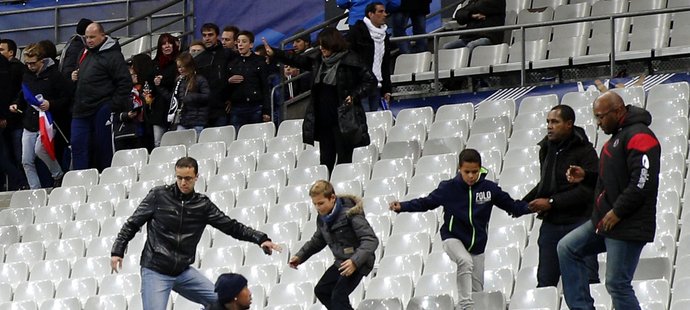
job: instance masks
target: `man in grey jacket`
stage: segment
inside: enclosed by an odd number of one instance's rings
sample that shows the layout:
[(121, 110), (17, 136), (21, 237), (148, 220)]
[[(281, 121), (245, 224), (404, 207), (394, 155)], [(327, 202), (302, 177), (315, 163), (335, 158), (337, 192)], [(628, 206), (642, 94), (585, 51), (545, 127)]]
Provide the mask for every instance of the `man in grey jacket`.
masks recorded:
[(321, 303), (328, 309), (353, 309), (349, 301), (349, 295), (357, 286), (363, 277), (369, 274), (373, 268), (375, 257), (374, 252), (378, 245), (378, 239), (365, 217), (361, 198), (353, 196), (336, 197), (332, 184), (324, 180), (318, 180), (312, 186), (309, 193), (313, 203), (319, 214), (317, 220), (317, 229), (312, 237), (289, 261), (290, 267), (295, 268), (328, 245), (332, 251), (336, 261), (324, 274), (315, 287), (315, 294)]

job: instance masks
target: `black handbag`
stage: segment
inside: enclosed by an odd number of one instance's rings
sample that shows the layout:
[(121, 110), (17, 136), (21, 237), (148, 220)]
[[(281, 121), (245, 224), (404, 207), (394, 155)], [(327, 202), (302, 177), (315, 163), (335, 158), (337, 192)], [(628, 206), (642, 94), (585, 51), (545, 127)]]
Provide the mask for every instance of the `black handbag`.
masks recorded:
[(354, 104), (341, 104), (338, 108), (338, 123), (341, 134), (348, 142), (354, 146), (364, 146), (370, 144), (370, 139), (365, 115), (362, 109), (358, 106)]

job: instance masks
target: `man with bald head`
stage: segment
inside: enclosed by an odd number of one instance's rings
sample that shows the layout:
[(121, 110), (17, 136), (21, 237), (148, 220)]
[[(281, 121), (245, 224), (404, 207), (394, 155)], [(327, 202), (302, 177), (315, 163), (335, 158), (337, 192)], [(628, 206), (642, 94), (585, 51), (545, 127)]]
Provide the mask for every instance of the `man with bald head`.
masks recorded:
[(615, 309), (641, 309), (631, 284), (642, 249), (646, 243), (654, 241), (655, 229), (655, 208), (659, 183), (658, 178), (660, 167), (660, 144), (654, 133), (649, 129), (653, 117), (645, 110), (631, 105), (626, 106), (620, 96), (614, 92), (608, 91), (595, 100), (593, 110), (598, 126), (611, 137), (604, 145), (601, 151), (598, 171), (586, 171), (578, 166), (571, 166), (566, 175), (569, 182), (575, 183), (596, 184), (594, 192), (595, 200), (591, 220), (572, 231), (559, 242), (557, 248), (562, 278), (564, 297), (570, 309), (594, 309), (593, 300), (590, 293), (584, 257), (607, 252), (605, 283)]
[[(118, 113), (130, 111), (132, 105), (130, 97), (132, 82), (127, 65), (117, 40), (105, 34), (103, 27), (97, 23), (90, 23), (85, 30), (85, 37), (86, 47), (81, 54), (78, 60), (78, 67), (72, 74), (72, 80), (76, 82), (76, 86), (71, 133), (72, 153), (72, 169), (76, 170), (80, 169), (95, 168), (102, 170), (110, 165), (113, 153), (113, 145), (111, 113)], [(91, 163), (91, 156), (95, 161)]]

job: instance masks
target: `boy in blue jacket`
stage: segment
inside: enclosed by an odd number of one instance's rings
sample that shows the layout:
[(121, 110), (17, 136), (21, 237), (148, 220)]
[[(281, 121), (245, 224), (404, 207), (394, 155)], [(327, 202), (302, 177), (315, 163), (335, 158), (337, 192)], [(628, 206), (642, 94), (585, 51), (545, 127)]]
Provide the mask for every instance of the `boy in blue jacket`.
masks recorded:
[(458, 300), (456, 309), (472, 309), (471, 291), (483, 291), (484, 253), (487, 241), (487, 230), (492, 208), (495, 205), (516, 217), (531, 212), (526, 202), (514, 200), (495, 183), (485, 179), (486, 171), (481, 165), (481, 156), (475, 149), (465, 149), (459, 155), (459, 173), (455, 178), (441, 182), (437, 188), (426, 197), (411, 200), (404, 202), (392, 202), (389, 207), (394, 212), (422, 212), (434, 209), (442, 205), (444, 209), (444, 223), (440, 229), (444, 250), (447, 254), (457, 265)]

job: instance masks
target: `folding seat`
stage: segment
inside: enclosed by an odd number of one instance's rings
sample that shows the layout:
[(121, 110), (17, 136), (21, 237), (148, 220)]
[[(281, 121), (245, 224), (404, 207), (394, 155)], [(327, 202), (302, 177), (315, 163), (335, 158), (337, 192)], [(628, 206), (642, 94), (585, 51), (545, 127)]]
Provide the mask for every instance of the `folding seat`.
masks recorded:
[(112, 203), (108, 201), (98, 202), (86, 203), (82, 204), (76, 209), (75, 218), (76, 221), (90, 219), (104, 220), (105, 218), (112, 217), (114, 212)]
[[(0, 226), (0, 245), (8, 245), (20, 242), (21, 234), (18, 226), (11, 225), (9, 226)], [(1, 259), (5, 256), (0, 256)]]
[(391, 235), (401, 235), (403, 234), (421, 232), (426, 233), (430, 236), (435, 234), (437, 230), (437, 225), (438, 221), (435, 212), (431, 211), (426, 211), (428, 212), (400, 213), (395, 216), (393, 220), (394, 223)]
[(23, 225), (30, 224), (34, 222), (34, 214), (32, 208), (18, 208), (16, 209), (8, 209), (0, 210), (0, 226)]
[[(518, 130), (514, 131), (508, 142), (508, 151), (515, 148), (521, 149), (523, 148), (536, 146), (540, 141), (546, 137), (547, 131), (545, 127), (539, 128), (528, 129)], [(506, 160), (511, 157), (505, 156)], [(512, 161), (512, 159), (509, 160)]]
[(121, 216), (119, 217), (110, 217), (105, 219), (101, 221), (101, 226), (100, 237), (112, 237), (117, 236), (125, 222), (126, 222), (129, 216)]
[[(518, 11), (517, 24), (529, 24), (549, 21), (553, 20), (554, 9), (550, 6), (540, 10), (534, 10), (524, 9), (519, 12)], [(530, 28), (525, 29), (525, 40), (530, 41), (544, 39), (548, 41), (551, 36), (551, 27), (547, 26), (542, 27)], [(523, 40), (520, 30), (513, 30), (511, 42), (515, 43)]]
[(133, 165), (128, 166), (110, 167), (104, 169), (100, 176), (99, 185), (122, 184), (125, 188), (128, 193), (132, 186), (132, 185), (137, 179), (137, 168)]
[(237, 193), (236, 208), (247, 206), (257, 206), (255, 205), (271, 206), (276, 203), (276, 191), (272, 188), (257, 188), (251, 189), (242, 190)]
[[(585, 2), (575, 3), (560, 5), (555, 8), (554, 16), (554, 20), (566, 20), (589, 17), (591, 8), (589, 3)], [(588, 37), (590, 33), (590, 23), (586, 22), (554, 26), (552, 31), (554, 38), (584, 36)]]
[(36, 208), (46, 206), (47, 200), (47, 193), (45, 189), (37, 189), (35, 190), (22, 190), (14, 192), (11, 197), (9, 205), (9, 208), (23, 208), (27, 207)]
[(684, 136), (680, 135), (672, 135), (674, 136), (661, 137), (657, 137), (660, 142), (663, 154), (675, 153), (679, 153), (683, 156), (687, 155), (688, 144), (688, 140)]
[(531, 184), (533, 185), (539, 182), (540, 177), (539, 166), (535, 165), (530, 166), (512, 167), (503, 169), (499, 178), (499, 185), (502, 187), (507, 187), (512, 185), (521, 184)]
[(391, 235), (386, 245), (384, 256), (408, 255), (411, 254), (420, 254), (425, 258), (428, 256), (430, 248), (430, 236), (426, 233), (421, 232), (419, 233), (412, 233), (396, 235)]
[(292, 119), (290, 120), (283, 120), (280, 124), (276, 136), (280, 137), (281, 136), (301, 135), (302, 133), (303, 119)]
[(227, 150), (225, 142), (219, 141), (209, 142), (197, 143), (189, 146), (188, 155), (198, 160), (208, 159), (212, 159), (219, 163), (223, 158), (225, 158)]
[(312, 304), (315, 300), (314, 291), (314, 284), (307, 282), (303, 282), (301, 283), (287, 283), (285, 284), (281, 283), (274, 286), (270, 291), (268, 298), (268, 306), (278, 306), (299, 305), (299, 309), (303, 309)]
[[(152, 189), (157, 186), (165, 185), (166, 181), (163, 179), (152, 179), (154, 180), (142, 181), (136, 182), (132, 184), (132, 187), (128, 196), (131, 199), (143, 199), (150, 191)], [(169, 176), (165, 177), (169, 179)]]
[[(409, 276), (415, 284), (420, 278), (422, 273), (423, 259), (421, 255), (417, 254), (412, 254), (410, 255), (386, 256), (380, 260), (378, 269), (376, 273), (376, 277), (398, 276), (401, 275)], [(418, 285), (418, 290), (420, 289)]]
[(688, 100), (685, 98), (660, 98), (655, 96), (653, 97), (649, 97), (649, 103), (647, 108), (654, 118), (662, 118), (664, 119), (678, 116), (688, 118)]
[(175, 178), (175, 172), (174, 163), (166, 162), (160, 163), (149, 164), (142, 167), (139, 174), (139, 182), (157, 180), (161, 180), (165, 183), (170, 183), (174, 182)]
[(235, 156), (233, 155), (225, 158), (220, 161), (218, 165), (218, 169), (217, 173), (218, 175), (234, 173), (241, 173), (245, 176), (256, 170), (256, 156), (252, 155), (239, 155)]
[(47, 299), (52, 299), (55, 293), (55, 289), (52, 281), (48, 280), (43, 280), (41, 281), (31, 281), (20, 283), (17, 287), (13, 299), (15, 301), (25, 301), (32, 300), (39, 303)]
[(206, 268), (223, 267), (229, 267), (233, 270), (236, 270), (244, 264), (244, 249), (240, 246), (232, 246), (230, 247), (215, 247), (204, 252), (204, 253), (201, 257), (200, 267), (206, 269)]
[(678, 192), (681, 196), (683, 193), (683, 189), (684, 181), (682, 176), (680, 172), (676, 171), (669, 172), (663, 172), (659, 174), (659, 188), (665, 190), (670, 190)]
[(87, 202), (90, 204), (95, 203), (108, 202), (112, 205), (116, 205), (120, 201), (126, 199), (126, 189), (124, 183), (118, 183), (114, 184), (110, 184), (96, 185), (88, 189)]
[(408, 183), (408, 194), (420, 194), (425, 196), (430, 193), (437, 188), (441, 181), (451, 178), (448, 174), (438, 173), (429, 173), (427, 174), (419, 174), (412, 177)]
[[(573, 65), (585, 65), (595, 63), (606, 63), (610, 62), (611, 47), (612, 43), (611, 40), (610, 25), (610, 21), (594, 21), (592, 27), (599, 27), (592, 30), (594, 33), (587, 43), (588, 47), (587, 54), (573, 57), (572, 60)], [(629, 36), (628, 31), (630, 24), (630, 20), (626, 18), (616, 19), (616, 31), (614, 34), (614, 50), (616, 54), (616, 59), (618, 59), (618, 55), (627, 50)], [(613, 2), (609, 0), (604, 2)]]
[(485, 263), (485, 270), (497, 270), (503, 268), (507, 268), (514, 272), (512, 273), (517, 273), (520, 266), (521, 254), (521, 250), (516, 247), (512, 246), (508, 246), (506, 247), (493, 248), (491, 249), (487, 248), (486, 253), (487, 253)]
[[(65, 279), (68, 279), (71, 271), (70, 262), (66, 259), (56, 259), (52, 260), (48, 260), (35, 262), (30, 269), (29, 277), (28, 281), (36, 281), (49, 280), (55, 283)], [(52, 294), (50, 297), (52, 298)]]
[(423, 52), (421, 53), (400, 55), (396, 60), (391, 80), (393, 83), (408, 82), (412, 82), (414, 75), (428, 70), (432, 57), (431, 53), (427, 52)]
[(262, 154), (258, 156), (257, 165), (257, 171), (269, 170), (276, 169), (282, 169), (287, 172), (295, 168), (296, 162), (296, 158), (293, 152), (288, 151), (286, 152), (274, 153), (270, 153)]
[(275, 243), (283, 244), (285, 248), (289, 248), (299, 240), (300, 230), (300, 224), (296, 221), (285, 221), (287, 222), (270, 223), (264, 224), (259, 227), (259, 230), (264, 232), (270, 236)]
[(517, 309), (537, 308), (554, 309), (559, 309), (559, 295), (556, 287), (544, 287), (540, 288), (530, 289), (516, 294), (512, 296), (509, 308), (510, 310)]
[(530, 0), (517, 0), (515, 1), (507, 1), (506, 6), (506, 12), (512, 11), (514, 12), (518, 12), (524, 9), (528, 9), (532, 7), (531, 6), (532, 1)]
[(690, 122), (688, 118), (684, 116), (658, 117), (652, 114), (652, 118), (661, 119), (665, 120), (662, 122), (655, 122), (650, 125), (650, 129), (659, 137), (664, 137), (678, 135), (688, 137), (690, 132)]
[[(533, 96), (526, 96), (520, 101), (519, 108), (517, 112), (518, 116), (525, 114), (543, 113), (551, 110), (551, 108), (559, 104), (558, 96), (554, 94), (547, 94), (549, 95)], [(517, 122), (517, 118), (515, 121)]]
[(73, 298), (49, 299), (42, 302), (39, 308), (39, 310), (82, 310), (82, 303), (77, 298), (71, 297)]
[(86, 203), (86, 188), (83, 186), (75, 186), (71, 187), (63, 186), (52, 190), (49, 197), (48, 206), (53, 206), (69, 204), (75, 207), (82, 203)]
[[(548, 43), (548, 55), (546, 60), (537, 60), (532, 62), (532, 68), (537, 69), (560, 67), (565, 67), (570, 65), (570, 59), (574, 57), (586, 55), (587, 49), (587, 39), (586, 35), (579, 35), (581, 36), (567, 37), (555, 37), (552, 41)], [(583, 22), (578, 25), (585, 25)], [(585, 29), (580, 31), (584, 33)], [(566, 26), (573, 27), (572, 25), (568, 25)]]
[(633, 288), (640, 303), (641, 304), (658, 302), (664, 305), (668, 305), (670, 300), (670, 290), (669, 281), (665, 279), (657, 279), (653, 280), (634, 281), (632, 282)]
[(506, 153), (504, 157), (508, 160), (503, 163), (503, 169), (514, 167), (527, 166), (532, 166), (539, 165), (539, 146), (529, 146), (527, 147), (511, 147)]
[[(644, 280), (665, 279), (670, 282), (673, 269), (672, 262), (674, 258), (673, 256), (666, 256), (646, 257), (649, 254), (645, 253), (645, 258), (641, 256), (633, 278), (635, 280)], [(667, 253), (657, 253), (654, 255), (670, 255)], [(675, 242), (670, 242), (671, 246), (675, 247)], [(647, 251), (645, 246), (645, 250), (643, 253)]]
[(141, 257), (140, 253), (135, 253), (128, 251), (129, 253), (125, 254), (122, 267), (119, 271), (119, 274), (140, 274), (141, 269), (140, 262), (140, 257)]
[(548, 113), (546, 112), (539, 112), (529, 113), (525, 112), (516, 116), (515, 115), (515, 120), (513, 123), (513, 131), (528, 129), (541, 128), (545, 128), (544, 124)]
[(407, 304), (412, 295), (413, 287), (413, 282), (409, 276), (388, 276), (384, 277), (375, 277), (368, 283), (365, 292), (365, 299), (375, 299), (398, 298), (403, 304)]
[(665, 8), (667, 0), (632, 0), (629, 5), (628, 12), (637, 12), (654, 10), (661, 9)]
[(297, 159), (297, 167), (303, 167), (320, 166), (320, 151), (317, 146), (316, 148), (307, 146), (307, 149), (306, 149), (300, 153)]
[(227, 214), (231, 218), (235, 219), (244, 224), (255, 228), (265, 223), (266, 221), (266, 204), (262, 205), (244, 206), (242, 207), (238, 206), (237, 208), (229, 210)]
[(457, 277), (456, 273), (444, 272), (442, 273), (428, 273), (421, 276), (415, 284), (415, 290), (414, 295), (415, 297), (430, 296), (448, 296), (451, 298), (451, 302), (459, 299), (457, 292), (458, 291), (457, 284)]
[(424, 107), (410, 108), (400, 110), (396, 115), (395, 124), (397, 126), (401, 125), (416, 124), (421, 124), (428, 128), (433, 121), (434, 115), (433, 109), (428, 106)]
[(477, 104), (475, 114), (475, 120), (483, 117), (504, 116), (508, 116), (511, 121), (514, 119), (516, 109), (516, 105), (514, 99), (502, 99), (504, 100), (488, 101), (484, 101)]
[(261, 139), (266, 141), (270, 138), (275, 137), (276, 130), (274, 122), (263, 122), (265, 123), (247, 124), (240, 128), (237, 136), (237, 140), (248, 139)]
[(41, 241), (46, 242), (59, 239), (60, 235), (60, 229), (58, 223), (52, 222), (54, 223), (49, 223), (35, 224), (25, 225), (22, 230), (22, 242), (26, 242)]
[(10, 244), (5, 247), (5, 251), (6, 255), (5, 259), (5, 263), (21, 262), (25, 262), (31, 264), (34, 262), (40, 261), (44, 259), (45, 249), (43, 243), (39, 241), (34, 241), (32, 242), (26, 242)]
[(318, 165), (316, 166), (299, 167), (289, 172), (288, 177), (288, 185), (311, 185), (317, 180), (324, 180), (328, 179), (328, 168), (324, 165)]
[(285, 136), (280, 136), (269, 139), (266, 144), (267, 149), (267, 153), (273, 153), (290, 152), (294, 154), (299, 155), (304, 149), (304, 145), (301, 134), (297, 135)]
[(169, 146), (162, 146), (154, 148), (151, 152), (149, 159), (149, 165), (153, 164), (164, 163), (168, 163), (173, 164), (179, 159), (187, 155), (187, 147), (184, 145), (173, 145)]
[(362, 182), (355, 180), (351, 180), (349, 181), (344, 181), (333, 183), (333, 186), (336, 193), (340, 195), (349, 195), (362, 196), (363, 189)]
[(499, 291), (493, 291), (489, 292), (485, 291), (483, 292), (472, 292), (471, 297), (474, 303), (475, 309), (506, 309), (506, 299), (504, 295)]
[(99, 279), (111, 273), (110, 258), (110, 252), (107, 256), (85, 257), (77, 259), (73, 265), (78, 267), (73, 269), (70, 278), (75, 279), (86, 277), (91, 277)]
[(289, 268), (285, 269), (281, 275), (280, 279), (280, 283), (284, 284), (291, 283), (312, 282), (310, 283), (316, 284), (325, 272), (326, 268), (326, 263), (319, 261), (313, 261), (309, 260), (300, 264), (298, 269)]
[(394, 177), (401, 177), (405, 179), (409, 179), (413, 174), (413, 164), (412, 160), (408, 159), (401, 159), (382, 159), (375, 163), (372, 172), (371, 179), (379, 178)]
[(241, 155), (252, 155), (256, 158), (257, 157), (265, 152), (265, 141), (261, 139), (245, 139), (233, 141), (228, 148), (228, 157), (232, 156)]
[(631, 87), (619, 88), (614, 88), (610, 91), (616, 92), (623, 100), (626, 105), (628, 104), (642, 108), (645, 108), (646, 101), (645, 100), (645, 92), (643, 86), (629, 86)]
[(94, 219), (89, 219), (87, 220), (77, 220), (70, 222), (65, 223), (62, 228), (62, 239), (79, 238), (86, 240), (96, 237), (99, 235), (100, 228), (98, 220)]
[(424, 309), (429, 310), (454, 309), (454, 304), (453, 299), (449, 295), (427, 296), (416, 296), (410, 299), (406, 309), (409, 310), (420, 310)]
[(561, 6), (567, 4), (567, 0), (533, 0), (531, 6), (531, 8), (535, 9), (540, 8), (549, 7), (555, 9), (556, 9)]
[(205, 128), (200, 133), (198, 140), (199, 143), (214, 142), (218, 141), (220, 142), (224, 142), (227, 147), (235, 140), (235, 128), (231, 125), (226, 125), (228, 126)]
[(487, 249), (492, 249), (511, 246), (517, 247), (521, 252), (525, 247), (527, 236), (526, 231), (524, 225), (514, 225), (510, 226), (497, 227), (496, 229), (493, 229), (489, 235), (487, 245)]
[(512, 122), (508, 116), (495, 116), (491, 117), (483, 117), (475, 119), (475, 120), (470, 129), (470, 135), (474, 135), (488, 133), (501, 132), (508, 136), (509, 136), (512, 130)]
[(247, 188), (262, 188), (266, 187), (273, 188), (277, 193), (282, 187), (286, 186), (287, 182), (286, 170), (282, 169), (275, 169), (273, 170), (269, 170), (257, 171), (250, 174), (247, 179)]
[(116, 167), (127, 166), (134, 165), (138, 171), (141, 167), (147, 164), (148, 160), (148, 153), (147, 149), (143, 148), (136, 148), (138, 149), (122, 150), (118, 150), (113, 154), (113, 158), (111, 163), (111, 167)]
[[(506, 63), (494, 64), (492, 68), (493, 72), (498, 72), (517, 71), (521, 70), (523, 58), (522, 53), (522, 42), (514, 42), (508, 49), (508, 58)], [(534, 61), (546, 59), (547, 53), (547, 49), (548, 39), (538, 39), (536, 40), (531, 40), (525, 41), (525, 55), (524, 59), (525, 63), (525, 70), (529, 69)]]
[[(601, 94), (597, 91), (593, 92), (586, 91), (588, 92), (569, 92), (564, 94), (561, 100), (561, 104), (567, 105), (571, 106), (574, 110), (585, 107), (592, 107), (594, 100)], [(609, 2), (612, 0), (608, 0), (605, 2)]]
[(629, 37), (630, 45), (628, 51), (623, 51), (617, 55), (617, 59), (624, 60), (644, 58), (650, 58), (653, 54), (653, 50), (663, 48), (668, 46), (670, 34), (669, 26), (670, 22), (670, 14), (666, 14), (664, 15), (659, 15), (647, 16), (650, 17), (657, 17), (666, 16), (666, 24), (659, 27), (647, 27), (647, 24), (640, 27), (639, 22), (633, 21), (633, 29)]
[(513, 286), (515, 279), (513, 272), (507, 268), (503, 268), (496, 270), (484, 270), (484, 292), (490, 292), (497, 291), (502, 293), (505, 297), (511, 296), (513, 291)]
[(462, 138), (462, 142), (466, 141), (469, 135), (469, 126), (467, 120), (453, 119), (448, 119), (444, 120), (438, 120), (431, 124), (431, 126), (429, 129), (428, 139), (445, 138), (454, 137), (458, 137)]
[(74, 170), (66, 172), (64, 175), (62, 183), (62, 187), (81, 186), (88, 188), (97, 184), (98, 184), (99, 174), (97, 169), (87, 169), (83, 170)]
[[(391, 233), (391, 219), (389, 214), (385, 213), (379, 214), (371, 213), (367, 213), (366, 218), (370, 225), (374, 231), (381, 244), (385, 244), (387, 241)], [(303, 240), (306, 237), (304, 231), (302, 234)]]
[(379, 298), (371, 299), (365, 299), (361, 301), (358, 305), (357, 310), (403, 310), (404, 308), (401, 300), (397, 297), (391, 297), (393, 298), (377, 299)]
[(679, 300), (672, 302), (670, 310), (679, 310), (686, 309), (690, 308), (690, 299), (681, 299), (683, 300)]
[(413, 123), (409, 124), (403, 124), (397, 125), (392, 127), (389, 132), (387, 138), (387, 144), (391, 142), (410, 141), (417, 141), (421, 147), (426, 140), (426, 125), (418, 123)]
[(419, 159), (415, 166), (415, 175), (425, 174), (440, 173), (446, 175), (452, 176), (456, 173), (458, 164), (458, 157), (454, 155), (450, 154), (444, 154), (442, 155), (436, 155), (424, 156)]
[(88, 242), (86, 250), (86, 257), (93, 257), (110, 256), (110, 251), (115, 240), (115, 236), (109, 236), (101, 237), (92, 239)]
[(31, 300), (26, 300), (24, 301), (16, 301), (10, 302), (0, 303), (0, 309), (5, 310), (34, 310), (38, 309), (37, 303), (35, 301)]
[(353, 151), (352, 158), (352, 163), (360, 163), (367, 164), (371, 167), (379, 158), (379, 154), (378, 147), (373, 144), (368, 144), (370, 145), (360, 147), (356, 147)]
[(231, 190), (237, 192), (244, 190), (246, 185), (245, 176), (241, 173), (237, 172), (233, 173), (229, 172), (226, 174), (219, 174), (214, 176), (210, 179), (208, 183), (207, 190), (209, 192), (227, 190)]
[(372, 179), (367, 182), (365, 186), (365, 197), (371, 196), (391, 195), (400, 199), (406, 194), (407, 190), (407, 185), (406, 180), (401, 177), (388, 177), (386, 178), (380, 178)]
[[(503, 158), (504, 158), (501, 151), (496, 149), (482, 150), (480, 148), (479, 152), (481, 156), (482, 160), (482, 167), (486, 168), (490, 173), (495, 172), (497, 175), (499, 171), (502, 171)], [(457, 175), (457, 169), (456, 172)]]
[(118, 294), (111, 295), (93, 296), (89, 297), (84, 305), (85, 309), (119, 310), (126, 309), (127, 305), (127, 300), (125, 296)]
[[(470, 55), (470, 50), (464, 46), (463, 48), (447, 49), (441, 49), (438, 53), (438, 78), (441, 79), (450, 78), (453, 74), (454, 71), (468, 66)], [(415, 81), (426, 81), (434, 79), (434, 71), (433, 56), (424, 70), (415, 74)]]
[(385, 195), (377, 196), (373, 195), (369, 195), (364, 197), (362, 201), (364, 206), (364, 209), (367, 214), (375, 214), (379, 215), (384, 214), (389, 214), (389, 203), (395, 201), (396, 197), (389, 195)]
[[(386, 134), (393, 125), (393, 113), (389, 110), (384, 110), (382, 111), (374, 111), (365, 113), (368, 127), (371, 129), (372, 128), (382, 127)], [(301, 135), (301, 130), (300, 133)]]
[(220, 191), (209, 192), (208, 195), (211, 200), (221, 211), (226, 212), (229, 210), (234, 208), (235, 204), (235, 192), (232, 190), (222, 190)]
[(299, 227), (302, 227), (308, 222), (310, 215), (311, 202), (301, 201), (302, 202), (280, 203), (268, 209), (268, 218), (267, 223), (274, 223), (287, 222), (294, 221), (298, 223)]
[(470, 102), (467, 103), (447, 104), (440, 106), (436, 112), (434, 122), (442, 121), (447, 120), (464, 120), (467, 124), (471, 124), (474, 119), (474, 105)]
[(63, 259), (73, 263), (75, 260), (84, 256), (85, 252), (85, 244), (83, 239), (79, 238), (72, 238), (70, 239), (55, 240), (47, 243), (45, 253), (45, 260), (61, 260)]
[(96, 295), (98, 287), (98, 282), (95, 278), (91, 277), (82, 277), (84, 278), (62, 280), (57, 284), (56, 289), (55, 297), (60, 299), (65, 298), (77, 298), (81, 303), (85, 302), (91, 296)]
[[(254, 283), (261, 284), (264, 288), (266, 292), (270, 292), (274, 286), (278, 284), (279, 275), (278, 264), (272, 263), (254, 264), (253, 261), (249, 260), (250, 256), (246, 256), (246, 260), (248, 264), (239, 268), (236, 273), (240, 274), (247, 278), (248, 283)], [(267, 256), (260, 249), (262, 256), (275, 257), (275, 255)], [(285, 262), (281, 262), (281, 265), (287, 265), (287, 258)]]
[(422, 150), (422, 156), (436, 155), (445, 154), (459, 154), (461, 150), (465, 148), (464, 142), (464, 137), (447, 137), (445, 138), (432, 138), (426, 141), (423, 149)]
[(474, 135), (471, 135), (467, 141), (466, 148), (473, 148), (479, 151), (486, 151), (494, 149), (500, 151), (503, 155), (507, 148), (507, 140), (505, 134), (499, 132), (497, 133), (490, 133)]
[(500, 43), (502, 44), (478, 46), (473, 49), (469, 64), (467, 68), (456, 68), (453, 72), (453, 76), (456, 77), (491, 73), (493, 65), (508, 63), (508, 58), (509, 48), (508, 44)]

